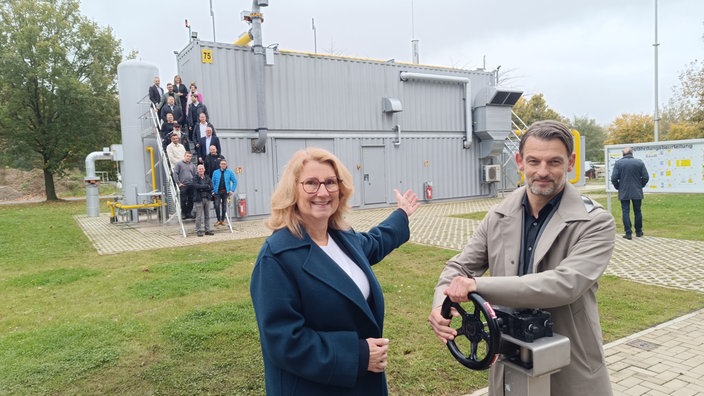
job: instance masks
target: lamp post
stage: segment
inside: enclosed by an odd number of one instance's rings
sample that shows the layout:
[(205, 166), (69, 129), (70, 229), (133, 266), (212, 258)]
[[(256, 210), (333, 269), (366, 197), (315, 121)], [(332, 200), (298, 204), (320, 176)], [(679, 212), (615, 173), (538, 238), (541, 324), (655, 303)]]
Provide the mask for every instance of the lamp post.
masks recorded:
[(657, 0), (654, 0), (654, 13), (655, 17), (654, 24), (654, 45), (653, 43), (654, 51), (654, 106), (654, 142), (659, 142), (659, 124), (660, 118), (659, 114), (658, 85), (658, 45), (659, 47), (658, 38), (658, 21), (657, 14), (658, 8), (657, 4), (658, 4)]

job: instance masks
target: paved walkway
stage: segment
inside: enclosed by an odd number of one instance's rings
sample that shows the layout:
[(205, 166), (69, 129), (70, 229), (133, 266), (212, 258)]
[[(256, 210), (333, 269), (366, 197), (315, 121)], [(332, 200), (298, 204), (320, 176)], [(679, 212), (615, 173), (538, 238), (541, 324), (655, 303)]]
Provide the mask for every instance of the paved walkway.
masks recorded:
[[(615, 394), (631, 396), (650, 395), (704, 395), (704, 309), (605, 345), (605, 350)], [(647, 236), (647, 229), (646, 236), (629, 241), (617, 236), (613, 257), (606, 273), (642, 283), (704, 292), (704, 242), (677, 240)], [(224, 227), (216, 228), (215, 236), (195, 237), (193, 220), (186, 222), (187, 237), (183, 238), (180, 227), (155, 225), (142, 222), (138, 226), (110, 224), (108, 214), (97, 217), (76, 216), (77, 221), (100, 254), (112, 254), (125, 252), (267, 236), (270, 232), (263, 225), (263, 219), (233, 222), (234, 233)], [(479, 223), (475, 221), (448, 217), (455, 214), (485, 211), (499, 202), (501, 198), (494, 198), (422, 205), (411, 219), (411, 242), (458, 250), (462, 248)], [(365, 230), (383, 220), (390, 212), (390, 208), (354, 210), (349, 219), (355, 229)], [(486, 389), (473, 392), (473, 396), (486, 395)]]

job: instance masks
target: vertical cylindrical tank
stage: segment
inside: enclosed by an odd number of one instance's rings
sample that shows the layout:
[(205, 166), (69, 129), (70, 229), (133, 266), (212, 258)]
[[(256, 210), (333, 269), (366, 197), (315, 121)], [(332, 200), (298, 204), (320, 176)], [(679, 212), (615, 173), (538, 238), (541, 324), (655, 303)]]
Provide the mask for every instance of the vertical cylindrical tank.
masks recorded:
[[(121, 128), (121, 132), (124, 157), (122, 168), (122, 178), (124, 203), (129, 205), (138, 204), (138, 193), (144, 193), (151, 190), (150, 182), (151, 178), (147, 173), (150, 168), (145, 153), (145, 147), (149, 142), (154, 140), (149, 130), (151, 120), (147, 117), (150, 103), (148, 96), (149, 86), (153, 84), (154, 77), (158, 76), (158, 68), (152, 64), (135, 60), (128, 60), (118, 65), (118, 82)], [(132, 213), (132, 219), (136, 219), (136, 213)]]

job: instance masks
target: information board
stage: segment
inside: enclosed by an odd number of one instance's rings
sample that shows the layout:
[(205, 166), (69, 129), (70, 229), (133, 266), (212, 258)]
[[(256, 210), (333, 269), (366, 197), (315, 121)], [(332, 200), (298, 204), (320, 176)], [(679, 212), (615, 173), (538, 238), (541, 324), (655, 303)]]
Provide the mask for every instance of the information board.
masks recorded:
[(622, 158), (622, 150), (626, 147), (632, 147), (634, 157), (640, 159), (644, 162), (650, 177), (648, 184), (644, 188), (645, 193), (704, 193), (704, 139), (669, 141), (615, 145), (605, 145), (606, 176), (605, 180), (607, 192), (617, 192), (611, 183), (611, 177), (615, 163), (618, 159)]

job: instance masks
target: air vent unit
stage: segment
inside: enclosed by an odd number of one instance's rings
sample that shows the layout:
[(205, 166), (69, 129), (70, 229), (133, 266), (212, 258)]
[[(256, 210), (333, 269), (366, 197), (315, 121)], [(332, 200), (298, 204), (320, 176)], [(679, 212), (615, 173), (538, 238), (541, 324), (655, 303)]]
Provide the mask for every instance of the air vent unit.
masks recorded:
[(483, 178), (485, 182), (501, 182), (501, 165), (487, 165), (482, 169), (484, 170), (483, 174)]

